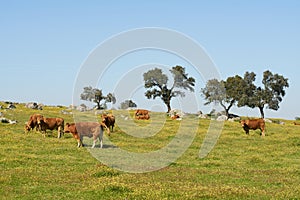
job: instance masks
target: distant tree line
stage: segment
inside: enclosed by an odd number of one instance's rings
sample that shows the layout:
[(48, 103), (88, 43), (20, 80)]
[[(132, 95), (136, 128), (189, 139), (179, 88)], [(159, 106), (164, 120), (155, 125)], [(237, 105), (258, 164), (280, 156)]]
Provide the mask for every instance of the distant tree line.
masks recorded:
[[(227, 117), (229, 116), (229, 110), (235, 105), (242, 107), (246, 106), (252, 108), (258, 108), (263, 119), (265, 117), (264, 112), (264, 108), (278, 110), (279, 108), (279, 104), (285, 95), (285, 88), (289, 87), (288, 79), (279, 74), (274, 74), (268, 70), (263, 73), (262, 85), (260, 86), (255, 85), (256, 74), (253, 72), (246, 72), (243, 77), (237, 75), (229, 77), (225, 80), (220, 80), (214, 79), (208, 80), (204, 88), (202, 88), (200, 92), (206, 101), (203, 105), (207, 105), (211, 103), (218, 103), (223, 107)], [(171, 68), (170, 71), (173, 77), (172, 82), (168, 88), (168, 76), (162, 72), (162, 70), (158, 68), (151, 69), (143, 74), (144, 82), (144, 86), (146, 90), (145, 94), (146, 98), (151, 99), (160, 98), (166, 106), (168, 114), (171, 110), (171, 101), (173, 97), (185, 96), (184, 90), (194, 92), (195, 80), (193, 77), (189, 77), (184, 67), (178, 65)], [(102, 94), (102, 90), (90, 87), (84, 87), (84, 91), (81, 95), (81, 99), (94, 102), (97, 106), (97, 109), (102, 109), (106, 108), (106, 103), (115, 103), (117, 98), (111, 93), (107, 94), (106, 96)], [(138, 107), (132, 100), (126, 100), (121, 103), (121, 109), (126, 109), (130, 107)]]

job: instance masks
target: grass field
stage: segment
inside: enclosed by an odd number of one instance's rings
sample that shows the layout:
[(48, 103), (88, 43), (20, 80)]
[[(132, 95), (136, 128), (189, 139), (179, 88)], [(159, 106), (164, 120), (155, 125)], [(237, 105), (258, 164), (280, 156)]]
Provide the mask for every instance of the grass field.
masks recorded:
[[(210, 123), (208, 119), (198, 119), (192, 115), (187, 117), (199, 123), (195, 138), (185, 153), (168, 166), (156, 171), (144, 173), (129, 173), (109, 167), (100, 162), (91, 155), (88, 148), (77, 148), (77, 143), (70, 133), (57, 140), (57, 132), (50, 132), (45, 138), (38, 132), (32, 131), (26, 134), (23, 130), (24, 124), (32, 113), (40, 113), (48, 117), (63, 117), (66, 122), (73, 122), (73, 116), (60, 114), (63, 108), (45, 106), (42, 112), (25, 108), (23, 104), (18, 104), (16, 110), (0, 110), (6, 118), (19, 121), (17, 125), (0, 124), (0, 199), (143, 199), (300, 199), (300, 126), (293, 125), (291, 121), (283, 120), (285, 125), (266, 123), (266, 137), (263, 138), (259, 135), (260, 131), (250, 131), (250, 135), (246, 135), (238, 122), (225, 122), (222, 133), (213, 150), (203, 159), (199, 159), (199, 150), (204, 139)], [(110, 137), (110, 141), (117, 147), (137, 153), (150, 152), (161, 148), (170, 142), (176, 134), (177, 129), (183, 121), (174, 121), (167, 119), (158, 133), (147, 138), (140, 138), (128, 135), (117, 126)], [(155, 124), (161, 125), (158, 120), (161, 113), (154, 113), (150, 121), (132, 121), (139, 126), (144, 127)], [(109, 157), (110, 148), (104, 139), (104, 146), (102, 150)]]

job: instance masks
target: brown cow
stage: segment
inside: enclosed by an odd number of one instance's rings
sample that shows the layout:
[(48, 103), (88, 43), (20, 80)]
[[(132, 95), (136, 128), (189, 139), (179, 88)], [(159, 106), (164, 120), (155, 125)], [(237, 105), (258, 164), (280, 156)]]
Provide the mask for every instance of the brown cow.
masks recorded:
[(149, 120), (150, 119), (150, 115), (148, 114), (144, 115), (140, 115), (136, 116), (136, 119), (141, 120)]
[(264, 136), (265, 136), (265, 123), (264, 119), (260, 119), (262, 118), (258, 119), (251, 119), (243, 120), (242, 119), (241, 124), (247, 135), (248, 133), (249, 135), (249, 131), (250, 129), (254, 130), (259, 129), (261, 130), (261, 135)]
[(37, 118), (37, 122), (40, 126), (43, 134), (45, 138), (47, 128), (48, 129), (51, 130), (58, 130), (58, 138), (59, 138), (63, 135), (64, 125), (64, 119), (62, 118), (53, 118), (39, 117)]
[(174, 120), (180, 119), (180, 116), (177, 114), (173, 115), (172, 114), (171, 119)]
[(294, 125), (300, 125), (300, 123), (296, 122), (294, 122)]
[(144, 109), (137, 109), (135, 112), (135, 118), (139, 120), (142, 119), (144, 119), (149, 120), (150, 118), (149, 111)]
[(32, 115), (31, 115), (29, 119), (24, 128), (25, 133), (31, 131), (29, 130), (34, 130), (32, 129), (36, 128), (36, 131), (40, 131), (40, 127), (38, 123), (37, 124), (37, 120), (38, 116), (39, 118), (43, 116), (39, 114), (34, 114)]
[(115, 122), (115, 118), (113, 114), (103, 114), (102, 117), (102, 123), (103, 123), (105, 124), (107, 129), (111, 129), (109, 128), (112, 127), (111, 130), (112, 133), (113, 131), (113, 130)]
[(145, 115), (149, 114), (149, 111), (144, 109), (137, 109), (135, 112), (135, 116), (141, 115)]
[(76, 123), (70, 123), (72, 124), (66, 123), (66, 125), (64, 131), (66, 133), (72, 133), (73, 137), (77, 140), (78, 144), (77, 147), (84, 146), (82, 142), (84, 136), (91, 137), (93, 137), (93, 143), (92, 148), (94, 148), (96, 144), (97, 139), (99, 138), (100, 142), (100, 148), (102, 148), (103, 144), (103, 127), (105, 127), (105, 124), (102, 123), (100, 124), (96, 122), (78, 122)]

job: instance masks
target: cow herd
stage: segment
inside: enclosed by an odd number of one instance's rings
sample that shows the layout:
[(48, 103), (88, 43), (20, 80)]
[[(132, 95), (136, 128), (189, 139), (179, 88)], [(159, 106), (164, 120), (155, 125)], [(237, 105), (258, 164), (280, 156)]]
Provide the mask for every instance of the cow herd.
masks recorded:
[[(30, 116), (30, 117), (24, 128), (25, 132), (27, 132), (34, 129), (42, 133), (45, 138), (47, 130), (57, 130), (58, 138), (62, 137), (64, 133), (71, 133), (77, 141), (77, 147), (83, 146), (83, 136), (93, 138), (93, 143), (92, 148), (94, 148), (98, 139), (99, 139), (100, 143), (100, 148), (104, 147), (103, 146), (103, 133), (105, 128), (109, 137), (111, 131), (112, 133), (114, 128), (115, 122), (115, 116), (111, 114), (102, 114), (101, 118), (101, 122), (88, 122), (64, 123), (64, 119), (59, 117), (55, 118), (49, 118), (44, 116), (40, 114), (34, 114)], [(248, 119), (246, 120), (241, 120), (240, 122), (246, 134), (248, 135), (250, 129), (254, 130), (259, 129), (261, 130), (261, 135), (265, 137), (265, 123), (264, 119)], [(134, 113), (135, 119), (140, 120), (150, 120), (150, 115), (148, 110), (141, 109), (137, 109)], [(175, 119), (174, 115), (170, 119)]]

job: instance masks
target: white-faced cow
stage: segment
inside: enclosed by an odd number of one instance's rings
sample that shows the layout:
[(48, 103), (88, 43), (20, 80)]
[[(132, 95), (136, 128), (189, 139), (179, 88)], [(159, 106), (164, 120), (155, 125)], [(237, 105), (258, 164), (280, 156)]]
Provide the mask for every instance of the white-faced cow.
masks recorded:
[(73, 137), (77, 140), (78, 144), (77, 147), (84, 146), (82, 142), (84, 136), (89, 137), (93, 137), (93, 143), (92, 148), (94, 148), (96, 144), (98, 138), (99, 138), (100, 144), (100, 148), (102, 148), (103, 144), (103, 129), (105, 126), (106, 125), (102, 123), (100, 124), (96, 122), (78, 122), (76, 123), (72, 123), (70, 124), (68, 123), (67, 122), (63, 132), (68, 133), (72, 133)]
[(265, 123), (264, 119), (260, 119), (262, 118), (258, 119), (251, 119), (243, 120), (242, 119), (241, 124), (247, 135), (248, 133), (249, 135), (249, 131), (250, 129), (254, 130), (259, 129), (261, 130), (261, 135), (264, 136), (265, 136)]
[(62, 118), (53, 118), (39, 117), (37, 118), (37, 122), (40, 126), (43, 134), (45, 138), (46, 132), (46, 130), (58, 130), (58, 138), (59, 138), (63, 135), (64, 125), (64, 119)]

